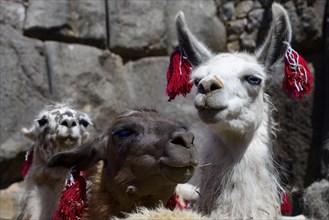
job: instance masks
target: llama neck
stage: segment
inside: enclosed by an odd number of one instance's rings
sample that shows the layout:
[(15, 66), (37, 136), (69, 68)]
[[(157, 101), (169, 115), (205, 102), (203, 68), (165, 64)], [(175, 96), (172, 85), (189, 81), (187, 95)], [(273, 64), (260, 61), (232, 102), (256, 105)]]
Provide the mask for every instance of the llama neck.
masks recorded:
[[(90, 190), (90, 196), (87, 201), (88, 203), (88, 209), (84, 219), (94, 219), (96, 215), (100, 219), (108, 219), (115, 216), (120, 218), (124, 217), (124, 213), (130, 213), (138, 207), (154, 208), (160, 203), (160, 199), (156, 196), (151, 195), (138, 197), (139, 196), (129, 196), (125, 189), (123, 189), (115, 182), (113, 178), (110, 178), (108, 172), (101, 162), (100, 165), (95, 172), (89, 172), (94, 173), (91, 179), (92, 184)], [(173, 186), (172, 189), (168, 195), (174, 194), (175, 186)], [(163, 204), (168, 198), (167, 198), (162, 200)]]
[[(41, 146), (39, 145), (35, 146), (34, 151), (32, 164), (26, 178), (28, 182), (29, 181), (31, 180), (37, 185), (49, 185), (53, 187), (51, 188), (56, 188), (59, 184), (54, 184), (54, 182), (60, 182), (59, 193), (61, 193), (62, 190), (64, 185), (65, 180), (68, 176), (69, 172), (69, 169), (61, 167), (50, 168), (47, 166), (47, 162), (50, 157), (46, 156), (45, 149), (44, 145), (45, 146), (47, 144), (45, 144)], [(47, 148), (51, 148), (53, 147), (50, 143), (47, 147)]]
[[(200, 187), (202, 197), (200, 206), (202, 211), (211, 215), (211, 217), (234, 218), (274, 218), (277, 214), (279, 206), (278, 189), (279, 187), (273, 164), (271, 145), (271, 119), (265, 110), (263, 119), (257, 128), (252, 132), (241, 135), (237, 135), (233, 134), (229, 135), (221, 134), (222, 135), (213, 134), (210, 143), (207, 144), (204, 161), (213, 164), (203, 170), (203, 182)], [(218, 181), (213, 180), (213, 176), (218, 176), (220, 180)]]
[(31, 166), (25, 178), (26, 186), (26, 190), (29, 192), (27, 196), (27, 200), (22, 203), (27, 203), (27, 209), (32, 216), (31, 219), (49, 219), (50, 216), (52, 216), (57, 207), (61, 194), (65, 184), (65, 180), (69, 174), (69, 170), (61, 167), (51, 168), (48, 167), (46, 158), (44, 156), (44, 150), (43, 146), (37, 145), (34, 149), (33, 157), (33, 161)]

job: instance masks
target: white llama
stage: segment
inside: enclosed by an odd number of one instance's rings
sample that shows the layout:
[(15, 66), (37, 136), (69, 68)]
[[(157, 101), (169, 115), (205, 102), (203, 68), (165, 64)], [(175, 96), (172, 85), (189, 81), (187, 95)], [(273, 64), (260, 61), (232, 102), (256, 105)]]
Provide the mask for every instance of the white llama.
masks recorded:
[(47, 162), (50, 157), (56, 153), (73, 148), (75, 146), (81, 145), (88, 137), (87, 126), (92, 124), (88, 115), (79, 111), (67, 104), (63, 103), (56, 103), (48, 106), (42, 111), (41, 111), (30, 129), (23, 128), (22, 130), (25, 135), (35, 141), (33, 149), (33, 161), (25, 178), (25, 182), (26, 194), (22, 201), (22, 209), (17, 219), (50, 219), (57, 207), (58, 202), (65, 184), (65, 180), (69, 175), (69, 169), (65, 168), (58, 168), (54, 169), (47, 167)]
[(212, 164), (203, 169), (200, 173), (200, 196), (197, 206), (198, 210), (212, 218), (226, 218), (253, 219), (276, 218), (280, 212), (280, 197), (281, 187), (274, 166), (271, 139), (275, 126), (271, 114), (271, 104), (268, 96), (265, 92), (266, 81), (269, 77), (271, 68), (278, 61), (284, 57), (287, 49), (285, 42), (291, 42), (291, 28), (287, 13), (283, 7), (275, 3), (272, 5), (273, 21), (267, 37), (262, 46), (253, 54), (241, 52), (237, 53), (223, 53), (215, 55), (196, 39), (188, 29), (182, 11), (177, 18), (177, 29), (179, 44), (185, 51), (194, 68), (192, 75), (192, 80), (198, 88), (194, 103), (201, 120), (207, 124), (209, 128), (200, 145), (203, 162)]
[[(291, 39), (291, 27), (287, 13), (284, 8), (277, 3), (273, 3), (272, 8), (273, 20), (267, 38), (257, 51), (253, 54), (242, 52), (214, 54), (199, 41), (190, 31), (187, 26), (182, 11), (178, 15), (176, 21), (179, 46), (184, 49), (186, 55), (193, 66), (192, 80), (198, 88), (194, 103), (200, 118), (207, 126), (206, 131), (201, 136), (203, 140), (197, 140), (200, 147), (200, 154), (202, 162), (210, 165), (202, 168), (198, 174), (198, 184), (200, 196), (196, 204), (196, 210), (212, 219), (273, 219), (280, 216), (280, 197), (282, 190), (274, 165), (271, 140), (275, 130), (275, 124), (271, 115), (272, 105), (268, 96), (265, 92), (266, 82), (270, 76), (272, 67), (285, 56), (287, 44)], [(144, 217), (148, 219), (156, 218), (160, 212), (168, 212), (164, 210), (159, 209), (154, 211), (144, 209), (139, 214), (127, 216), (132, 219)], [(173, 212), (171, 218), (180, 217)], [(202, 218), (196, 214), (195, 219)]]

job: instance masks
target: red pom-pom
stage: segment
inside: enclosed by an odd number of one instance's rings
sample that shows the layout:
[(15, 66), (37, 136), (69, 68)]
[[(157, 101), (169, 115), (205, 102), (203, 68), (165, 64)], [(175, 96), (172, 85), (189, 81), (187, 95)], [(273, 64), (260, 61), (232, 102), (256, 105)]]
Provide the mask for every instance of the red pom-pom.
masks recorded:
[(179, 197), (176, 193), (172, 195), (167, 202), (165, 206), (167, 208), (171, 210), (175, 210), (173, 209), (178, 208), (180, 210), (190, 209), (191, 206), (188, 201), (181, 199), (179, 199)]
[(32, 164), (33, 160), (33, 146), (31, 149), (27, 151), (25, 155), (25, 159), (23, 165), (22, 174), (24, 178), (27, 174)]
[(86, 196), (86, 188), (85, 173), (77, 171), (73, 171), (70, 178), (66, 182), (64, 191), (62, 193), (58, 207), (53, 216), (53, 220), (76, 220), (81, 219), (81, 217), (85, 208)]
[(313, 78), (311, 73), (304, 58), (295, 51), (291, 47), (287, 42), (288, 48), (285, 57), (285, 76), (283, 82), (283, 90), (293, 98), (303, 98), (304, 94), (310, 95), (311, 89), (313, 82)]
[(282, 194), (281, 207), (281, 212), (283, 215), (287, 215), (290, 214), (291, 210), (292, 212), (292, 207), (288, 196), (285, 192)]
[(173, 100), (177, 95), (181, 94), (184, 96), (190, 92), (192, 88), (193, 84), (191, 83), (190, 82), (189, 76), (191, 72), (192, 68), (190, 63), (184, 53), (183, 49), (179, 47), (176, 47), (174, 52), (173, 53), (170, 58), (170, 62), (167, 73), (167, 85), (166, 92), (169, 97), (169, 101)]

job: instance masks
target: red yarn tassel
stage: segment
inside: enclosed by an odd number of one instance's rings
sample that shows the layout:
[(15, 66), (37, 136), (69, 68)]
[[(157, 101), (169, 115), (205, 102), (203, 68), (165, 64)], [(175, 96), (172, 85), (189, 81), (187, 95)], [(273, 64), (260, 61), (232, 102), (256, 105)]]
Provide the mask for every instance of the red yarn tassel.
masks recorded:
[(24, 178), (27, 174), (32, 164), (33, 160), (33, 151), (34, 151), (33, 147), (27, 151), (25, 155), (25, 159), (23, 165), (22, 174)]
[(283, 215), (287, 215), (290, 214), (291, 210), (292, 212), (292, 207), (288, 196), (285, 192), (282, 195), (281, 208), (281, 212)]
[(184, 96), (190, 92), (192, 88), (193, 84), (191, 83), (190, 82), (189, 76), (191, 72), (192, 68), (190, 63), (184, 53), (183, 49), (179, 47), (176, 47), (174, 52), (173, 53), (170, 58), (170, 62), (167, 73), (167, 85), (166, 92), (169, 97), (169, 101), (173, 100), (177, 95), (181, 94)]
[(165, 206), (167, 208), (171, 210), (175, 210), (173, 209), (178, 208), (180, 210), (190, 209), (191, 206), (188, 201), (182, 200), (182, 201), (180, 200), (178, 195), (176, 193), (172, 195), (167, 202)]
[(53, 220), (76, 220), (81, 219), (84, 210), (86, 205), (85, 203), (86, 199), (86, 188), (85, 173), (77, 171), (73, 171), (69, 179), (67, 179), (65, 188), (62, 194), (58, 207), (53, 216)]
[(285, 76), (283, 82), (283, 90), (293, 98), (302, 98), (305, 94), (309, 95), (310, 94), (313, 81), (313, 78), (311, 73), (304, 58), (298, 54), (295, 50), (292, 49), (289, 43), (285, 42), (288, 46), (288, 48), (285, 57)]

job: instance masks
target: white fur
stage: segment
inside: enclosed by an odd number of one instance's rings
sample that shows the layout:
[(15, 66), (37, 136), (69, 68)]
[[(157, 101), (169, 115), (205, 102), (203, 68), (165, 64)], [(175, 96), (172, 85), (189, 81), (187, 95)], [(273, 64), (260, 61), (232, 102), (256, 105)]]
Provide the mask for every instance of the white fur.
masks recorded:
[(273, 20), (268, 36), (259, 50), (252, 54), (241, 52), (214, 55), (204, 47), (200, 47), (201, 44), (192, 34), (187, 27), (183, 13), (179, 13), (176, 20), (178, 37), (180, 45), (187, 54), (194, 68), (191, 81), (195, 83), (198, 89), (194, 102), (200, 118), (207, 126), (199, 144), (200, 148), (201, 161), (209, 165), (201, 168), (195, 179), (199, 181), (200, 195), (197, 205), (198, 210), (214, 219), (228, 218), (235, 219), (270, 219), (277, 218), (280, 213), (280, 196), (282, 191), (274, 165), (271, 140), (275, 130), (275, 125), (271, 115), (272, 105), (265, 91), (266, 82), (271, 67), (284, 57), (286, 49), (285, 41), (289, 42), (291, 38), (291, 28), (288, 15), (282, 6), (276, 3), (272, 4)]
[(191, 184), (187, 183), (185, 184), (178, 184), (176, 187), (175, 191), (178, 196), (185, 199), (189, 201), (195, 202), (199, 197), (198, 193), (196, 193), (200, 190), (195, 186)]
[[(26, 187), (26, 194), (22, 201), (22, 210), (17, 219), (51, 219), (53, 214), (57, 207), (58, 202), (65, 184), (65, 180), (69, 174), (69, 169), (63, 168), (51, 168), (47, 167), (47, 161), (52, 155), (63, 150), (71, 148), (76, 145), (80, 145), (83, 141), (87, 139), (89, 134), (87, 130), (86, 122), (92, 124), (91, 120), (87, 114), (81, 112), (65, 103), (57, 103), (48, 106), (38, 114), (37, 118), (33, 122), (31, 129), (23, 128), (22, 131), (25, 135), (35, 141), (33, 160), (32, 164), (25, 178)], [(39, 120), (43, 120), (42, 124)]]

